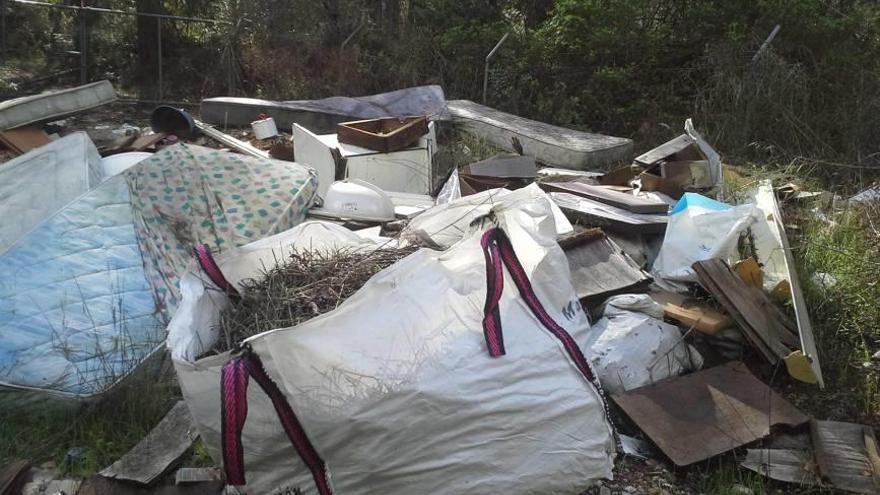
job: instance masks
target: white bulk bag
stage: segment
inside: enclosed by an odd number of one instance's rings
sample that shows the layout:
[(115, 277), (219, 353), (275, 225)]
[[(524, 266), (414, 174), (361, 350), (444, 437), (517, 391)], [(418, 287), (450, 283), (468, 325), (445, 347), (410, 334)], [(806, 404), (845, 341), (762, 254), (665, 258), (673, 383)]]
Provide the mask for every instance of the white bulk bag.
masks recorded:
[[(505, 268), (498, 309), (507, 354), (490, 358), (482, 326), (487, 295), (487, 268), (481, 241), (482, 232), (473, 233), (443, 252), (422, 249), (377, 274), (365, 286), (334, 311), (292, 328), (269, 331), (247, 340), (297, 416), (307, 437), (326, 465), (334, 494), (578, 494), (598, 478), (610, 478), (614, 452), (612, 433), (599, 390), (579, 372), (568, 348), (538, 321)], [(498, 226), (506, 232), (540, 303), (551, 318), (578, 342), (585, 342), (590, 326), (572, 287), (566, 258), (558, 245), (549, 200), (518, 191), (524, 200), (507, 202), (493, 213)], [(317, 493), (315, 480), (288, 440), (269, 398), (255, 382), (247, 390), (248, 417), (241, 435), (249, 493), (269, 494), (298, 489), (307, 494)], [(173, 325), (171, 345), (182, 390), (206, 445), (216, 459), (221, 459), (221, 367), (231, 359), (230, 353), (192, 361), (192, 352), (178, 352), (179, 332), (199, 333), (199, 329)], [(200, 303), (185, 291), (181, 309)], [(235, 258), (218, 261), (222, 271), (240, 262)]]

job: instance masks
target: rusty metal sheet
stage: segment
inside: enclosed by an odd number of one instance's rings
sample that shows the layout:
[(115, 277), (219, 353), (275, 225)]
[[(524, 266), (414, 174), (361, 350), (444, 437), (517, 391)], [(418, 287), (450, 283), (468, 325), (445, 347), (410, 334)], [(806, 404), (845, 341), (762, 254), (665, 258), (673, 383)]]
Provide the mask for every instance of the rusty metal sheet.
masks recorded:
[(769, 435), (771, 426), (782, 424), (794, 426), (806, 422), (809, 418), (759, 380), (740, 362), (730, 362), (723, 365), (687, 375), (664, 380), (648, 386), (612, 396), (614, 401), (676, 465), (682, 466), (701, 461)]

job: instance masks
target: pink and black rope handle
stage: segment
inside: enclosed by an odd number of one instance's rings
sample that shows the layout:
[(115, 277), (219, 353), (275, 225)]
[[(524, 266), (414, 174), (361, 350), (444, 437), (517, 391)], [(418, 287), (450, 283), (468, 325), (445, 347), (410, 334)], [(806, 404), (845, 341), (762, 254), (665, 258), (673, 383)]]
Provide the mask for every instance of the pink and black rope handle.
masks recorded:
[(270, 399), (284, 431), (300, 458), (310, 471), (317, 488), (319, 495), (332, 495), (326, 465), (314, 447), (289, 403), (277, 385), (266, 372), (259, 357), (247, 347), (242, 354), (226, 363), (221, 370), (222, 389), (221, 394), (221, 439), (224, 467), (229, 484), (239, 486), (246, 484), (242, 440), (242, 433), (247, 415), (247, 390), (249, 378), (253, 378)]

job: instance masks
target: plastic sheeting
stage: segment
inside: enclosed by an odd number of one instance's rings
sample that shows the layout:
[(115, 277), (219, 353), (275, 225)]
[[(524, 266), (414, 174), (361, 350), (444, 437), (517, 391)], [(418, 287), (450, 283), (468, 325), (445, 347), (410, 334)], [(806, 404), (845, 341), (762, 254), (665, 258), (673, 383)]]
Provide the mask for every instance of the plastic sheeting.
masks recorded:
[(0, 224), (0, 253), (4, 252), (8, 247), (63, 207), (99, 184), (102, 178), (101, 159), (96, 148), (84, 132), (77, 132), (30, 151), (0, 166), (0, 210), (4, 215), (4, 219)]
[[(336, 310), (293, 328), (264, 333), (248, 340), (292, 406), (310, 440), (327, 465), (335, 494), (410, 494), (580, 493), (595, 479), (611, 476), (614, 446), (602, 399), (595, 387), (580, 374), (559, 343), (532, 315), (506, 271), (500, 309), (507, 355), (496, 358), (489, 357), (481, 326), (486, 295), (486, 266), (480, 242), (482, 231), (469, 233), (445, 252), (422, 249), (379, 273)], [(572, 288), (564, 255), (556, 242), (555, 223), (548, 198), (526, 196), (521, 201), (496, 204), (492, 215), (507, 233), (537, 295), (551, 317), (579, 342), (586, 340), (589, 325)], [(248, 391), (248, 418), (242, 435), (249, 492), (266, 494), (297, 490), (305, 494), (316, 493), (312, 478), (284, 435), (269, 399), (254, 385)], [(219, 460), (220, 436), (220, 367), (230, 358), (229, 353), (192, 361), (175, 360), (182, 390), (208, 450)], [(190, 328), (173, 328), (171, 336), (203, 327), (197, 320)], [(175, 320), (195, 302), (186, 296)], [(179, 340), (171, 340), (173, 354), (180, 356)]]
[(152, 291), (145, 276), (133, 226), (128, 189), (123, 177), (115, 177), (77, 199), (41, 224), (0, 256), (0, 335), (4, 336), (0, 350), (0, 383), (7, 386), (45, 390), (67, 396), (89, 396), (103, 391), (117, 381), (161, 343), (164, 337), (165, 315), (155, 304)]
[(685, 193), (670, 212), (663, 244), (653, 266), (653, 275), (665, 281), (696, 282), (697, 278), (691, 266), (694, 262), (714, 258), (728, 259), (733, 258), (740, 259), (735, 253), (739, 237), (755, 220), (756, 208), (754, 204), (748, 204), (733, 206), (693, 193)]
[(634, 389), (702, 367), (702, 358), (699, 353), (685, 342), (678, 327), (663, 322), (664, 309), (646, 294), (631, 294), (611, 297), (606, 303), (604, 316), (593, 325), (587, 343), (586, 352), (606, 392), (613, 394)]

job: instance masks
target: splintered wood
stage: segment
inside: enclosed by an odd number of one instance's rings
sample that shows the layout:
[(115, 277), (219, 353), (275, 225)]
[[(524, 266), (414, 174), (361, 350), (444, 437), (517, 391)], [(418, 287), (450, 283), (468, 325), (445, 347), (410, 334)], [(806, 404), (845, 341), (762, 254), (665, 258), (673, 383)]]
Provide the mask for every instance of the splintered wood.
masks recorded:
[(700, 283), (724, 308), (735, 320), (749, 341), (770, 363), (775, 364), (800, 346), (796, 326), (786, 314), (759, 288), (746, 284), (724, 261), (716, 259), (694, 262), (693, 267), (699, 278)]

